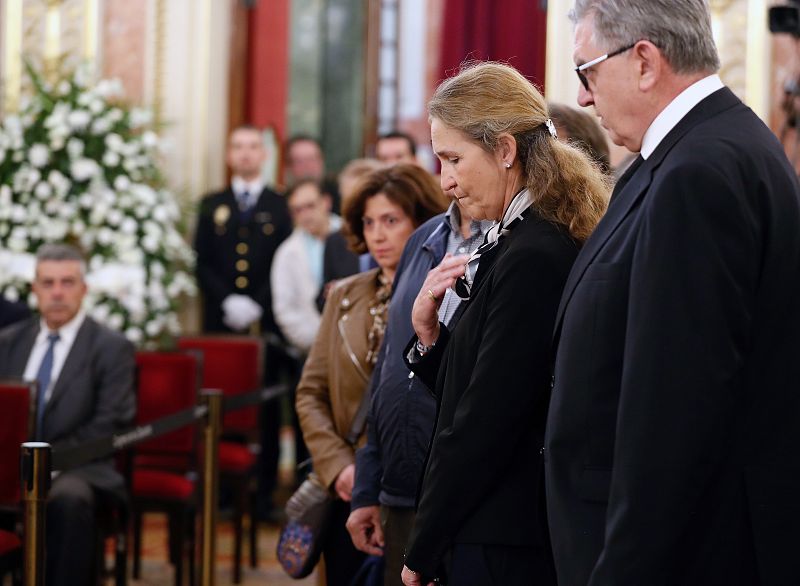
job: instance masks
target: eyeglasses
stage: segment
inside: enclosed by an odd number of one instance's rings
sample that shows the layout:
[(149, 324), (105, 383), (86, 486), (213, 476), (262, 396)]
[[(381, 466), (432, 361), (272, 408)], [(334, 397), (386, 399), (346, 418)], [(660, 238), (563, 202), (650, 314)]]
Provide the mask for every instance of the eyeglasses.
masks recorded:
[(633, 43), (619, 49), (596, 58), (575, 68), (575, 71), (581, 83), (586, 90), (586, 91), (590, 91), (589, 82), (583, 72), (589, 68), (594, 66), (612, 57), (616, 56), (629, 50), (637, 44)]

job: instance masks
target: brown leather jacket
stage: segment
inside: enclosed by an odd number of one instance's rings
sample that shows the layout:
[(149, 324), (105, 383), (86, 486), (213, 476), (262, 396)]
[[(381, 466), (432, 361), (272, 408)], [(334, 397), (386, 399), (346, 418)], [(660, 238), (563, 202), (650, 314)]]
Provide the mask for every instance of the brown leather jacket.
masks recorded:
[[(340, 472), (347, 466), (355, 463), (354, 449), (343, 439), (349, 434), (353, 418), (357, 412), (372, 371), (372, 365), (367, 362), (368, 334), (373, 322), (369, 307), (375, 304), (379, 269), (375, 269), (341, 280), (330, 293), (325, 305), (319, 330), (305, 365), (296, 392), (296, 408), (305, 441), (311, 454), (315, 473), (326, 486), (331, 487)], [(363, 430), (358, 445), (363, 443), (365, 436)]]

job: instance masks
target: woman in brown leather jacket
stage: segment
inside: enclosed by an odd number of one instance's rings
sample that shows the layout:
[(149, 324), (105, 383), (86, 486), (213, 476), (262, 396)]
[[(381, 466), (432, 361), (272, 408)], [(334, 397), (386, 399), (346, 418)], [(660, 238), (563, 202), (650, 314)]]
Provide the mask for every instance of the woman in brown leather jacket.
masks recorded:
[(364, 438), (364, 429), (355, 446), (347, 441), (354, 418), (364, 397), (364, 393), (375, 362), (383, 335), (393, 279), (406, 241), (415, 228), (444, 209), (445, 202), (440, 188), (427, 172), (416, 165), (402, 164), (373, 172), (360, 182), (353, 195), (345, 204), (343, 211), (350, 246), (357, 253), (369, 252), (379, 267), (342, 280), (329, 293), (318, 334), (305, 365), (296, 393), (296, 407), (305, 441), (311, 454), (315, 474), (336, 496), (326, 544), (323, 550), (328, 586), (347, 586), (363, 561), (365, 555), (356, 550), (345, 527), (354, 479), (355, 450)]

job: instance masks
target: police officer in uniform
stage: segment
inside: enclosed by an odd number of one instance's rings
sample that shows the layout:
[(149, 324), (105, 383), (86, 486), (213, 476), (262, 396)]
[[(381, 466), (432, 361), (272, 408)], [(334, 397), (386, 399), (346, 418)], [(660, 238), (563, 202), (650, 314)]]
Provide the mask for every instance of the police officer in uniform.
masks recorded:
[(204, 298), (203, 327), (204, 332), (248, 332), (255, 323), (260, 323), (262, 333), (278, 332), (272, 314), (269, 276), (273, 255), (279, 244), (291, 233), (292, 223), (283, 197), (263, 186), (260, 172), (266, 156), (259, 129), (242, 125), (231, 132), (227, 154), (227, 161), (233, 174), (231, 184), (226, 190), (206, 196), (201, 202), (195, 244), (197, 255), (197, 278)]
[[(273, 317), (270, 284), (270, 271), (275, 250), (292, 231), (292, 223), (284, 198), (263, 185), (260, 172), (266, 157), (260, 130), (252, 126), (239, 126), (230, 135), (227, 152), (227, 161), (232, 173), (231, 185), (223, 191), (207, 195), (200, 204), (195, 243), (197, 255), (197, 278), (203, 297), (203, 331), (209, 333), (227, 332), (254, 333), (258, 331), (267, 338), (281, 335)], [(260, 516), (270, 516), (271, 495), (276, 483), (279, 445), (280, 404), (272, 400), (262, 406), (262, 447), (260, 457)], [(275, 363), (274, 353), (267, 353), (265, 385), (275, 383), (280, 369)]]

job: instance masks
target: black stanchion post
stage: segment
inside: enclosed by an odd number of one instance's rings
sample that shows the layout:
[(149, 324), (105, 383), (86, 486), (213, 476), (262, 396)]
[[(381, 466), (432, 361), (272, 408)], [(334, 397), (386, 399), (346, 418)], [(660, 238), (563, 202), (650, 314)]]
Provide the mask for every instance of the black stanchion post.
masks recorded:
[(222, 425), (223, 399), (222, 392), (218, 390), (203, 390), (202, 395), (203, 404), (207, 407), (207, 411), (204, 428), (203, 445), (203, 497), (202, 520), (201, 586), (214, 586), (215, 582), (216, 550), (216, 522), (218, 499), (218, 453), (219, 439)]
[(51, 474), (51, 444), (40, 442), (28, 442), (21, 445), (21, 468), (22, 490), (24, 505), (24, 586), (45, 586), (45, 509)]

